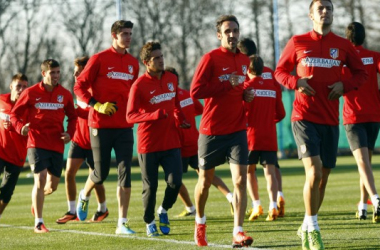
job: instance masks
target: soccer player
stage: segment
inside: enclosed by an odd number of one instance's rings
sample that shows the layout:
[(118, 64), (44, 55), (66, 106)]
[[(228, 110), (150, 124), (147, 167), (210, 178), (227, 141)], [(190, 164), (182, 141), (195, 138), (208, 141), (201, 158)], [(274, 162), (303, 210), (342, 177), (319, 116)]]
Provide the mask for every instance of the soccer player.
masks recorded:
[(3, 212), (10, 201), (17, 183), (19, 175), (24, 165), (27, 152), (26, 144), (27, 142), (27, 137), (21, 135), (16, 132), (10, 121), (10, 116), (11, 110), (19, 98), (21, 93), (28, 87), (28, 79), (26, 75), (20, 73), (13, 75), (10, 87), (10, 93), (0, 95), (0, 174), (4, 174), (0, 189), (0, 219)]
[[(331, 0), (312, 0), (309, 7), (309, 16), (313, 23), (313, 30), (305, 34), (293, 36), (284, 49), (275, 72), (275, 79), (287, 88), (296, 90), (292, 116), (292, 128), (298, 150), (298, 155), (304, 165), (306, 177), (303, 193), (305, 209), (305, 216), (304, 221), (298, 231), (298, 235), (301, 236), (303, 249), (324, 249), (317, 218), (318, 211), (322, 203), (330, 171), (335, 167), (337, 152), (339, 132), (339, 97), (343, 94), (355, 89), (367, 80), (367, 74), (357, 53), (349, 41), (334, 34), (331, 30), (333, 19), (333, 5)], [(341, 71), (345, 63), (353, 74), (352, 78), (345, 80), (341, 80)], [(290, 74), (296, 66), (296, 75)]]
[[(245, 89), (249, 89), (255, 93), (253, 101), (249, 103), (245, 103), (248, 126), (247, 132), (249, 156), (248, 157), (248, 174), (254, 176), (256, 170), (256, 166), (258, 162), (263, 166), (265, 176), (267, 183), (267, 189), (270, 201), (268, 215), (266, 219), (268, 221), (276, 220), (278, 215), (277, 204), (278, 181), (276, 176), (277, 150), (277, 142), (276, 123), (285, 117), (285, 110), (282, 102), (280, 85), (272, 79), (262, 77), (264, 65), (263, 60), (257, 54), (250, 56), (250, 65), (248, 71), (249, 80), (244, 83)], [(253, 193), (253, 185), (247, 183), (251, 193)], [(251, 220), (257, 219), (250, 216)]]
[[(69, 221), (77, 220), (76, 209), (76, 184), (75, 177), (77, 172), (84, 161), (85, 161), (89, 168), (90, 175), (94, 168), (94, 162), (91, 147), (88, 123), (89, 106), (78, 99), (77, 100), (77, 106), (76, 110), (78, 117), (76, 125), (76, 130), (72, 139), (68, 155), (65, 174), (65, 184), (68, 207), (69, 210), (60, 218), (55, 221), (59, 224), (64, 224)], [(106, 206), (105, 191), (104, 185), (103, 184), (95, 186), (95, 192), (98, 202), (98, 209), (90, 221), (91, 222), (99, 222), (105, 219), (109, 213)], [(85, 56), (84, 57), (76, 58), (74, 62), (74, 77), (76, 82), (79, 75), (83, 70), (89, 59), (89, 57)]]
[[(250, 221), (256, 220), (259, 216), (263, 215), (263, 210), (259, 196), (258, 188), (258, 184), (256, 172), (256, 166), (249, 166), (247, 180), (248, 190), (252, 200), (252, 208), (247, 210), (246, 215)], [(277, 182), (277, 190), (278, 188), (277, 197), (277, 201), (278, 217), (284, 217), (285, 213), (285, 200), (284, 195), (282, 189), (282, 177), (278, 160), (275, 165), (275, 174)], [(256, 44), (253, 40), (248, 38), (244, 38), (238, 42), (238, 47), (241, 53), (251, 56), (256, 54), (257, 50)], [(272, 69), (264, 65), (263, 71), (261, 75), (264, 82), (269, 81), (271, 86), (273, 79), (275, 85), (281, 88), (278, 82), (274, 80), (274, 73)], [(277, 94), (281, 96), (276, 96), (276, 98), (282, 99), (282, 92), (281, 91)], [(273, 138), (276, 140), (277, 144), (277, 138)]]
[[(203, 113), (203, 105), (196, 99), (191, 98), (189, 91), (183, 89), (178, 86), (178, 95), (182, 111), (190, 123), (191, 125), (190, 129), (185, 129), (179, 128), (181, 144), (181, 152), (183, 173), (187, 173), (189, 164), (197, 173), (199, 172), (198, 161), (198, 147), (197, 143), (199, 135), (196, 125), (195, 117)], [(179, 197), (180, 197), (185, 206), (185, 210), (178, 215), (178, 217), (183, 217), (193, 215), (195, 216), (196, 210), (191, 200), (186, 187), (183, 182), (179, 192)], [(233, 216), (233, 210), (232, 201), (233, 195), (221, 178), (215, 175), (211, 183), (224, 195), (230, 204), (231, 213)], [(171, 67), (167, 67), (164, 69), (176, 75), (178, 81), (178, 74), (175, 68)]]
[[(75, 130), (75, 126), (77, 119), (72, 96), (70, 92), (59, 84), (60, 74), (60, 65), (55, 59), (46, 59), (41, 65), (42, 81), (27, 89), (23, 92), (12, 110), (11, 117), (12, 124), (18, 133), (25, 136), (28, 135), (27, 149), (28, 159), (34, 174), (34, 186), (32, 192), (32, 208), (35, 218), (34, 233), (46, 233), (50, 231), (45, 226), (42, 216), (44, 201), (44, 196), (53, 193), (57, 188), (63, 168), (63, 158), (64, 144), (70, 142)], [(68, 119), (67, 131), (65, 133), (63, 123), (66, 115)], [(26, 113), (29, 120), (22, 119)]]
[(158, 168), (161, 164), (165, 173), (165, 180), (167, 184), (163, 201), (157, 211), (160, 223), (159, 227), (162, 233), (166, 235), (170, 233), (170, 224), (167, 212), (173, 205), (177, 198), (179, 190), (182, 184), (182, 172), (180, 147), (181, 147), (178, 130), (176, 124), (182, 128), (189, 128), (190, 124), (186, 120), (181, 110), (177, 93), (178, 91), (178, 83), (177, 78), (174, 74), (164, 71), (164, 58), (162, 52), (160, 43), (156, 42), (148, 42), (141, 48), (140, 57), (146, 68), (146, 73), (138, 78), (136, 82), (132, 85), (127, 107), (127, 118), (130, 123), (139, 123), (137, 135), (138, 139), (138, 157), (141, 170), (143, 185), (143, 200), (144, 212), (143, 219), (146, 224), (146, 232), (149, 237), (159, 236), (155, 222), (155, 217), (156, 193), (158, 185)]
[(178, 83), (177, 78), (174, 74), (164, 71), (164, 57), (161, 51), (161, 44), (157, 42), (148, 42), (142, 48), (140, 52), (140, 57), (146, 68), (146, 73), (138, 78), (136, 82), (132, 86), (129, 96), (127, 111), (127, 118), (130, 123), (139, 123), (137, 134), (137, 147), (139, 163), (141, 170), (141, 178), (143, 182), (143, 196), (144, 214), (143, 218), (146, 225), (146, 232), (149, 237), (159, 236), (155, 221), (154, 211), (156, 204), (156, 195), (158, 184), (158, 168), (160, 164), (164, 170), (166, 186), (165, 193), (162, 203), (157, 210), (160, 223), (160, 229), (163, 234), (169, 234), (170, 230), (170, 224), (167, 212), (173, 205), (177, 199), (178, 193), (182, 183), (182, 175), (181, 158), (179, 134), (177, 130), (176, 123), (180, 127), (189, 128), (190, 124), (185, 119), (180, 107), (177, 93), (178, 89)]
[[(380, 126), (380, 96), (378, 91), (377, 74), (380, 73), (380, 53), (365, 49), (362, 45), (365, 39), (365, 28), (361, 23), (355, 22), (351, 22), (346, 29), (346, 37), (355, 47), (367, 71), (369, 78), (358, 90), (352, 91), (344, 95), (343, 120), (350, 148), (357, 163), (360, 176), (360, 187), (361, 195), (356, 216), (359, 220), (366, 219), (367, 215), (367, 202), (369, 193), (373, 206), (373, 222), (376, 223), (380, 222), (380, 200), (376, 189), (374, 177), (372, 171), (371, 158), (374, 148), (376, 139), (378, 135)], [(352, 74), (344, 67), (345, 78), (350, 78)]]
[(139, 70), (139, 65), (137, 59), (130, 55), (127, 51), (130, 45), (132, 34), (133, 23), (129, 21), (120, 20), (113, 23), (111, 28), (112, 44), (111, 48), (98, 53), (92, 56), (89, 60), (85, 68), (79, 76), (74, 87), (74, 91), (78, 98), (92, 107), (89, 113), (88, 124), (90, 128), (90, 138), (94, 161), (94, 171), (89, 175), (84, 188), (78, 195), (77, 214), (78, 218), (83, 221), (87, 218), (89, 198), (92, 189), (97, 185), (101, 185), (109, 175), (111, 159), (111, 152), (114, 148), (118, 169), (118, 182), (117, 193), (119, 216), (116, 234), (131, 234), (135, 233), (130, 227), (127, 218), (127, 213), (130, 199), (131, 189), (131, 165), (134, 139), (132, 130), (133, 124), (128, 123), (126, 119), (126, 113), (128, 97), (131, 85), (137, 78)]
[(247, 201), (246, 189), (247, 177), (247, 161), (248, 156), (246, 126), (246, 121), (244, 112), (243, 101), (252, 101), (253, 95), (248, 91), (244, 91), (243, 86), (249, 64), (249, 58), (237, 49), (237, 45), (240, 33), (238, 19), (232, 15), (223, 15), (218, 18), (216, 26), (217, 30), (217, 38), (221, 41), (221, 46), (203, 56), (195, 72), (191, 86), (191, 94), (193, 98), (205, 100), (204, 112), (201, 120), (198, 144), (199, 170), (198, 182), (195, 189), (196, 214), (194, 239), (198, 246), (207, 246), (205, 206), (208, 196), (208, 192), (214, 176), (215, 167), (224, 163), (228, 157), (234, 188), (233, 202), (234, 213), (233, 246), (250, 246), (253, 241), (252, 237), (246, 235), (242, 228)]

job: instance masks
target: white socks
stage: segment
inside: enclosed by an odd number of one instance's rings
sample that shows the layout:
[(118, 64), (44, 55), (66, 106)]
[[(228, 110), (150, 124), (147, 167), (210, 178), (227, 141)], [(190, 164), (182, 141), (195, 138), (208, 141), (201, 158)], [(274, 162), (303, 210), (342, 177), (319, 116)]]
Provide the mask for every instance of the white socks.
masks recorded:
[(97, 211), (101, 211), (99, 212), (105, 213), (107, 209), (106, 205), (106, 201), (102, 203), (98, 203), (98, 207)]
[(371, 197), (371, 201), (374, 207), (376, 208), (378, 206), (379, 202), (378, 198), (379, 200), (379, 198), (378, 194), (376, 194)]
[(201, 218), (200, 219), (197, 215), (195, 218), (196, 223), (199, 224), (206, 224), (206, 216), (205, 215)]
[(314, 215), (310, 216), (306, 215), (305, 217), (307, 224), (307, 229), (309, 233), (315, 230), (320, 231), (320, 230), (317, 219), (317, 215)]
[(167, 211), (161, 206), (160, 206), (157, 211), (158, 214), (165, 213), (167, 213)]
[(119, 218), (118, 221), (118, 227), (119, 227), (126, 223), (127, 221), (127, 219), (125, 218)]
[(242, 226), (236, 226), (238, 227), (234, 227), (233, 232), (233, 236), (237, 235), (239, 232), (243, 232), (243, 230)]
[(193, 206), (189, 207), (186, 207), (186, 211), (192, 213), (195, 211), (195, 207)]
[(68, 209), (71, 214), (77, 213), (76, 212), (76, 202), (75, 200), (73, 201), (67, 201), (68, 205)]
[(226, 197), (230, 204), (231, 203), (233, 202), (233, 194), (232, 193), (228, 193), (226, 196)]

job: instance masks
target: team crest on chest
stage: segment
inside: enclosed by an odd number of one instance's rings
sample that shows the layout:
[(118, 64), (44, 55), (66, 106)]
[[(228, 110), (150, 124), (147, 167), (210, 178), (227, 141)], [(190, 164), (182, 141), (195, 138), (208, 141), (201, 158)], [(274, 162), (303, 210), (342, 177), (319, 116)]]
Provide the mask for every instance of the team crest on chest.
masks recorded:
[(246, 65), (242, 65), (242, 71), (245, 76), (247, 73), (247, 66)]
[(173, 92), (174, 91), (174, 87), (173, 83), (168, 83), (167, 85), (169, 90)]
[(339, 54), (339, 49), (335, 48), (330, 48), (330, 54), (331, 58), (335, 59), (338, 58)]
[(132, 65), (128, 65), (128, 69), (129, 73), (131, 73), (132, 75), (133, 71), (133, 66)]
[(64, 98), (63, 95), (58, 95), (57, 97), (57, 101), (60, 103), (62, 103)]

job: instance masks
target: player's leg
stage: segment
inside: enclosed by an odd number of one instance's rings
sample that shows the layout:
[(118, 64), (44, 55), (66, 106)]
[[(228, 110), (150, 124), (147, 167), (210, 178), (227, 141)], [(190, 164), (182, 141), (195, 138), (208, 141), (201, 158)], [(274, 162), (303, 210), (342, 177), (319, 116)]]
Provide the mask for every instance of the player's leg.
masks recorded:
[(131, 166), (133, 151), (133, 142), (134, 144), (133, 132), (131, 128), (125, 129), (119, 129), (115, 130), (115, 137), (114, 147), (115, 153), (118, 169), (118, 185), (117, 189), (118, 209), (118, 225), (116, 231), (117, 234), (132, 234), (136, 233), (132, 230), (130, 228), (127, 217), (130, 199), (131, 191)]
[(279, 164), (278, 165), (278, 161), (275, 166), (276, 173), (276, 177), (278, 184), (278, 190), (277, 201), (278, 213), (278, 217), (284, 217), (285, 213), (285, 200), (282, 188), (282, 176)]
[[(90, 220), (90, 222), (99, 222), (103, 220), (108, 217), (109, 213), (106, 202), (106, 196), (104, 184), (98, 184), (100, 185), (95, 185), (94, 189), (95, 191), (95, 195), (98, 203), (98, 207), (97, 210), (93, 216)], [(94, 163), (93, 154), (91, 149), (84, 149), (84, 153), (86, 161), (86, 164), (89, 168), (89, 175), (91, 175), (94, 170)]]
[(274, 164), (263, 164), (264, 170), (264, 175), (266, 179), (267, 185), (267, 190), (269, 198), (269, 206), (268, 215), (266, 219), (267, 221), (271, 221), (276, 220), (278, 215), (277, 204), (277, 200), (278, 184), (276, 176), (276, 168)]
[[(365, 219), (366, 217), (368, 195), (371, 199), (372, 203), (374, 207), (373, 222), (380, 222), (380, 215), (377, 215), (377, 209), (380, 213), (379, 198), (376, 188), (373, 174), (371, 161), (372, 151), (375, 145), (375, 141), (377, 137), (379, 130), (379, 123), (360, 123), (356, 124), (349, 124), (345, 125), (346, 132), (347, 136), (352, 152), (357, 164), (360, 177), (361, 193), (361, 200), (358, 207), (357, 218), (361, 219)], [(364, 185), (365, 189), (362, 189)]]
[(155, 237), (159, 235), (155, 221), (155, 215), (156, 195), (158, 184), (158, 178), (159, 156), (159, 152), (153, 152), (155, 153), (138, 154), (138, 158), (141, 171), (141, 177), (143, 184), (143, 189), (142, 193), (143, 205), (144, 212), (143, 215), (143, 219), (146, 224), (146, 229), (148, 237)]
[(234, 210), (234, 221), (233, 236), (232, 243), (233, 247), (249, 246), (253, 243), (253, 238), (244, 234), (243, 225), (247, 203), (247, 185), (248, 153), (247, 136), (246, 131), (240, 131), (233, 134), (229, 135), (229, 151), (227, 155), (230, 164), (230, 168), (234, 190), (233, 200)]
[(180, 149), (178, 148), (176, 149), (171, 149), (164, 152), (160, 160), (160, 163), (163, 168), (165, 175), (166, 188), (161, 206), (158, 208), (157, 212), (159, 217), (160, 225), (160, 229), (163, 234), (169, 234), (170, 230), (170, 224), (167, 213), (169, 209), (173, 206), (177, 199), (179, 190), (182, 184), (182, 168), (177, 168), (181, 163), (181, 156)]
[(12, 164), (5, 162), (4, 161), (0, 159), (0, 173), (3, 172), (3, 178), (1, 183), (0, 192), (0, 216), (1, 218), (3, 212), (10, 201), (16, 186), (22, 167), (16, 166)]
[(56, 191), (59, 183), (62, 172), (63, 166), (63, 154), (56, 152), (52, 151), (48, 151), (50, 155), (50, 164), (48, 167), (48, 172), (46, 182), (44, 189), (44, 193), (45, 195), (49, 195)]
[[(247, 186), (248, 192), (252, 201), (252, 204), (251, 209), (247, 209), (247, 214), (249, 221), (253, 221), (259, 218), (263, 213), (263, 209), (261, 205), (258, 188), (258, 183), (256, 171), (256, 165), (259, 161), (260, 153), (259, 151), (249, 151), (248, 156), (248, 160), (247, 181)], [(249, 204), (248, 207), (250, 207)]]
[[(178, 195), (182, 202), (185, 206), (185, 210), (180, 213), (177, 217), (184, 217), (192, 215), (195, 215), (195, 208), (192, 202), (189, 194), (187, 188), (183, 182), (179, 190), (179, 194)], [(187, 173), (188, 171), (188, 166), (190, 161), (190, 157), (183, 157), (181, 158), (182, 162), (182, 170), (183, 174)], [(197, 158), (197, 155), (194, 156)]]
[(85, 184), (84, 188), (79, 192), (78, 196), (78, 200), (76, 210), (79, 220), (83, 221), (87, 218), (89, 201), (92, 189), (94, 189), (95, 185), (99, 185), (103, 184), (104, 180), (108, 177), (110, 169), (111, 153), (112, 150), (114, 137), (112, 129), (104, 129), (90, 128), (90, 138), (94, 161), (94, 170), (88, 177)]

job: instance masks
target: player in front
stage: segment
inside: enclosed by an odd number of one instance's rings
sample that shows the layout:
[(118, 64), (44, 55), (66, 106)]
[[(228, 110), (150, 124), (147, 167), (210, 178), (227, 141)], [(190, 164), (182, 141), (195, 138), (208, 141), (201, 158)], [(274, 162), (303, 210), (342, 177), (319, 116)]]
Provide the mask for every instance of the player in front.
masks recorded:
[(199, 131), (200, 135), (198, 142), (199, 172), (198, 181), (195, 190), (196, 213), (194, 239), (198, 246), (207, 246), (205, 208), (209, 191), (214, 175), (216, 166), (223, 164), (228, 157), (234, 188), (233, 202), (234, 210), (234, 222), (232, 242), (234, 247), (249, 246), (254, 240), (243, 231), (243, 225), (247, 201), (247, 161), (248, 156), (246, 126), (246, 121), (244, 112), (243, 101), (252, 101), (254, 95), (243, 89), (243, 84), (245, 80), (249, 64), (249, 58), (237, 49), (237, 45), (240, 33), (239, 23), (236, 17), (232, 15), (224, 15), (219, 17), (216, 24), (217, 36), (221, 43), (220, 47), (204, 55), (201, 60), (196, 70), (192, 81), (190, 93), (193, 98), (204, 99), (205, 105)]
[[(275, 77), (278, 82), (288, 88), (295, 90), (295, 99), (291, 118), (293, 134), (298, 148), (298, 157), (303, 161), (306, 177), (303, 193), (305, 212), (304, 220), (298, 231), (303, 249), (310, 249), (315, 250), (324, 249), (317, 218), (318, 212), (322, 204), (329, 175), (332, 169), (336, 166), (339, 132), (339, 97), (357, 88), (367, 80), (367, 74), (357, 53), (349, 41), (334, 34), (331, 30), (333, 19), (333, 5), (331, 0), (312, 0), (309, 7), (309, 17), (313, 24), (313, 30), (305, 34), (292, 36), (283, 51), (275, 72)], [(341, 80), (342, 68), (344, 64), (350, 69), (353, 75), (349, 80)], [(290, 74), (296, 66), (296, 75)]]
[[(60, 76), (60, 65), (55, 59), (46, 59), (41, 65), (42, 81), (25, 90), (22, 94), (12, 110), (11, 117), (12, 124), (17, 132), (22, 135), (28, 135), (27, 150), (29, 163), (34, 174), (34, 184), (32, 192), (32, 212), (35, 218), (34, 233), (46, 233), (50, 231), (45, 226), (42, 216), (45, 195), (52, 194), (57, 188), (63, 168), (63, 159), (64, 145), (70, 141), (75, 131), (75, 126), (77, 117), (74, 106), (73, 98), (70, 92), (59, 84)], [(64, 130), (64, 119), (66, 115), (68, 119), (67, 131)], [(23, 119), (27, 113), (28, 119)]]

